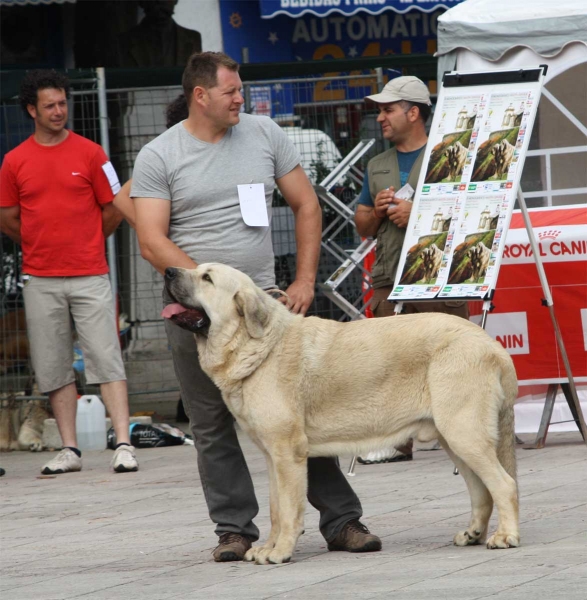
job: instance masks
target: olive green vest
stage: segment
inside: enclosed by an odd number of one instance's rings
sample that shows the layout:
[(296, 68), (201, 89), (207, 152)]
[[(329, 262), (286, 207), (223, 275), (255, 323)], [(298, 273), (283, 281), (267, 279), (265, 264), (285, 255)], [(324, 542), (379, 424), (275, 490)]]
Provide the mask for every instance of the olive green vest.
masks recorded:
[[(398, 227), (386, 217), (382, 222), (377, 232), (376, 260), (372, 272), (372, 286), (376, 288), (393, 285), (405, 236), (406, 229)], [(373, 200), (379, 191), (392, 186), (397, 190), (401, 188), (400, 173), (396, 149), (395, 147), (373, 158), (368, 164), (368, 169), (369, 190)], [(425, 152), (424, 147), (411, 169), (407, 182), (416, 190)]]

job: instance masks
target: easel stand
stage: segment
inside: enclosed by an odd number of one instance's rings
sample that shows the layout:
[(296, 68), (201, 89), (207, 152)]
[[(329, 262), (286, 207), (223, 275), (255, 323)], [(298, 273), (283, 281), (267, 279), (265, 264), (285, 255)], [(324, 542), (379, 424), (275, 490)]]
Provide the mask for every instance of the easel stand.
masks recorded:
[[(535, 440), (533, 444), (524, 445), (524, 449), (540, 449), (544, 448), (556, 398), (559, 385), (564, 395), (576, 425), (585, 441), (585, 435), (581, 424), (582, 416), (581, 409), (577, 410), (574, 397), (571, 392), (571, 387), (569, 383), (553, 383), (548, 386), (544, 408), (538, 432)], [(560, 423), (567, 422), (562, 420)]]

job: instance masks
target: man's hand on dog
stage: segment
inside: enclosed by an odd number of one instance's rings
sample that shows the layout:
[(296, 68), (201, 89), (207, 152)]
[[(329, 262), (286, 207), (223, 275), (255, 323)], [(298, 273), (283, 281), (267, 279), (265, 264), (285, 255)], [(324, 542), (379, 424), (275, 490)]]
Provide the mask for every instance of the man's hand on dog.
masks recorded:
[(291, 313), (305, 315), (311, 304), (314, 298), (314, 284), (307, 281), (300, 280), (296, 280), (287, 288), (286, 293), (288, 298), (282, 297), (278, 299), (287, 306)]

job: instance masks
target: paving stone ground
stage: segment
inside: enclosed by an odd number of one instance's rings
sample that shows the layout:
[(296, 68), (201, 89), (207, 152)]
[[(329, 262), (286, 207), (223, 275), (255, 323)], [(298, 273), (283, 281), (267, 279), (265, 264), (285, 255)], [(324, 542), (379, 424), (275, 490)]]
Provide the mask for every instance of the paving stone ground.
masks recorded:
[[(39, 468), (53, 455), (21, 452), (0, 455), (0, 464), (8, 473), (0, 479), (0, 599), (5, 600), (269, 600), (357, 600), (409, 599), (580, 600), (587, 599), (587, 449), (579, 434), (550, 434), (544, 450), (517, 450), (521, 504), (522, 547), (491, 552), (483, 547), (456, 548), (451, 542), (454, 533), (468, 522), (469, 502), (462, 477), (453, 475), (453, 465), (443, 451), (417, 451), (411, 463), (360, 466), (351, 482), (363, 502), (364, 522), (384, 540), (382, 552), (365, 554), (329, 552), (318, 530), (317, 513), (309, 506), (306, 516), (306, 532), (300, 539), (293, 562), (285, 565), (257, 566), (247, 563), (214, 563), (210, 556), (216, 540), (207, 512), (196, 469), (194, 448), (186, 446), (139, 450), (140, 472), (119, 475), (108, 471), (111, 451), (84, 453), (84, 471), (50, 478), (40, 476)], [(262, 456), (245, 436), (240, 436), (261, 505), (257, 523), (264, 537), (268, 532), (268, 481)], [(350, 461), (342, 460), (345, 471)]]

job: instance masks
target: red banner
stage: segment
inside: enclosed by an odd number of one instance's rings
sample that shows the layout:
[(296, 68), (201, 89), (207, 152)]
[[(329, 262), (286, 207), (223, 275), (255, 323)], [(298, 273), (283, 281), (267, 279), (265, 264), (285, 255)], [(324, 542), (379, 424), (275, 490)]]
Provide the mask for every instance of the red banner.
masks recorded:
[[(548, 383), (567, 380), (567, 376), (548, 308), (542, 302), (544, 295), (521, 213), (515, 210), (507, 236), (505, 250), (493, 302), (495, 308), (487, 319), (486, 330), (505, 347), (513, 357), (520, 383)], [(529, 210), (530, 216), (553, 301), (555, 313), (575, 380), (587, 382), (587, 205)], [(482, 302), (471, 302), (471, 315), (481, 315)]]

